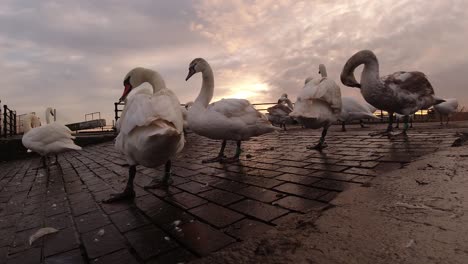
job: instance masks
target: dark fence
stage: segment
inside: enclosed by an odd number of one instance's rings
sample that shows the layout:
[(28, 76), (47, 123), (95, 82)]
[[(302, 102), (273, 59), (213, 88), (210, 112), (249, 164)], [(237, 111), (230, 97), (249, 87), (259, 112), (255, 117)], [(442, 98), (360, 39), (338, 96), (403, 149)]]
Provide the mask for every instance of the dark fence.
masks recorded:
[(12, 136), (17, 134), (17, 116), (16, 111), (9, 109), (7, 105), (3, 105), (3, 107), (0, 107), (0, 137), (5, 137)]

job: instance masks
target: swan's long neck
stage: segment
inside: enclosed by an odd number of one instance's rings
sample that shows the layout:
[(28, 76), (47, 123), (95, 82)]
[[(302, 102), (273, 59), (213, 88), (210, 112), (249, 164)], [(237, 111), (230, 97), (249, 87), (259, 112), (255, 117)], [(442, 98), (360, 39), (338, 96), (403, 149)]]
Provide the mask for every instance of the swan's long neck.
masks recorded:
[[(357, 53), (352, 56), (346, 63), (343, 69), (340, 77), (343, 84), (352, 87), (365, 88), (363, 89), (369, 88), (371, 89), (380, 82), (379, 71), (379, 66), (378, 61), (376, 57), (373, 52), (366, 50)], [(361, 83), (357, 82), (354, 75), (354, 71), (360, 64), (364, 64), (364, 69), (361, 76)]]
[(323, 78), (327, 77), (327, 71), (325, 65), (321, 64), (319, 66), (319, 70), (322, 77)]
[(364, 68), (361, 75), (361, 85), (362, 85), (361, 89), (364, 88), (364, 89), (368, 88), (372, 89), (372, 87), (376, 87), (380, 82), (379, 71), (379, 65), (377, 59), (375, 58), (366, 57), (363, 61), (364, 65)]
[(50, 122), (50, 112), (52, 111), (52, 107), (51, 109), (50, 107), (46, 109), (45, 118), (46, 116), (46, 123), (49, 124)]
[(154, 71), (148, 71), (145, 75), (144, 77), (147, 82), (151, 85), (153, 89), (153, 93), (155, 93), (163, 89), (166, 89), (166, 85), (165, 82), (160, 74)]
[(208, 64), (207, 66), (202, 72), (202, 86), (199, 94), (195, 101), (195, 103), (201, 104), (202, 106), (207, 107), (213, 97), (214, 91), (214, 77), (213, 72), (210, 66)]
[(290, 107), (292, 109), (293, 109), (293, 105), (291, 101), (287, 98), (286, 97), (285, 101), (289, 108)]
[(25, 134), (31, 130), (32, 128), (32, 124), (31, 126), (32, 120), (32, 116), (29, 114), (25, 116), (22, 122), (23, 122), (23, 130), (24, 134)]

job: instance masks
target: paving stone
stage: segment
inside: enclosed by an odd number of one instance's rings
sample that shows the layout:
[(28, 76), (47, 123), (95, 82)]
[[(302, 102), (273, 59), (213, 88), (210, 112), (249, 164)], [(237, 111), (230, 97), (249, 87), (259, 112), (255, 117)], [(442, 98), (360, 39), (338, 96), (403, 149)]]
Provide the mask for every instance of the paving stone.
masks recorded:
[(139, 256), (144, 260), (148, 260), (150, 258), (158, 255), (178, 246), (165, 232), (159, 229), (152, 225), (136, 229), (126, 233), (125, 235), (131, 245), (136, 251)]
[(312, 200), (306, 199), (299, 197), (291, 196), (289, 196), (275, 202), (274, 204), (278, 204), (282, 207), (292, 210), (297, 211), (304, 213), (306, 213), (313, 210), (318, 211), (319, 211), (323, 209), (328, 205), (325, 203), (323, 203)]
[(191, 194), (186, 192), (182, 192), (171, 197), (166, 197), (165, 200), (176, 204), (186, 209), (188, 209), (207, 203), (207, 201), (203, 199)]
[(223, 180), (213, 185), (213, 186), (219, 189), (222, 189), (227, 191), (234, 192), (234, 193), (239, 190), (243, 188), (248, 187), (248, 185), (234, 181), (227, 180)]
[[(250, 175), (261, 177), (269, 178), (273, 178), (279, 175), (283, 174), (283, 172), (277, 171), (268, 170), (260, 169), (251, 169), (253, 170), (249, 170), (248, 173)], [(272, 166), (277, 167), (277, 166), (269, 164), (267, 164), (265, 165)]]
[(91, 264), (138, 264), (138, 262), (135, 257), (131, 255), (128, 251), (129, 250), (121, 250), (116, 252), (97, 258), (93, 259), (90, 263)]
[(236, 240), (220, 231), (213, 228), (206, 224), (197, 221), (193, 221), (180, 225), (179, 227), (182, 231), (177, 233), (178, 237), (177, 236), (178, 241), (185, 245), (187, 247), (201, 256), (205, 256), (212, 252), (216, 251), (225, 247), (234, 242)]
[(94, 211), (97, 209), (96, 203), (93, 201), (86, 201), (82, 203), (78, 203), (74, 204), (71, 206), (72, 212), (74, 216), (78, 216), (84, 214)]
[(270, 203), (281, 198), (285, 196), (284, 194), (266, 189), (257, 187), (255, 186), (250, 186), (246, 188), (240, 189), (237, 193), (245, 196), (249, 198), (263, 202)]
[(198, 195), (212, 202), (222, 205), (227, 205), (243, 199), (243, 197), (239, 195), (231, 193), (226, 191), (215, 189), (205, 192), (201, 193)]
[(75, 249), (77, 250), (73, 250), (63, 253), (59, 254), (45, 258), (45, 264), (85, 264), (86, 262), (79, 249)]
[(274, 206), (256, 201), (248, 199), (239, 202), (230, 206), (230, 208), (240, 212), (254, 217), (263, 221), (268, 222), (284, 214), (288, 213), (288, 211), (284, 209)]
[(126, 248), (124, 241), (122, 237), (118, 231), (111, 225), (108, 225), (101, 228), (105, 233), (101, 236), (98, 230), (94, 230), (84, 234), (82, 236), (83, 243), (89, 258), (95, 258), (106, 255), (117, 250)]
[(73, 249), (78, 248), (79, 244), (73, 227), (69, 227), (69, 228), (61, 230), (59, 232), (45, 236), (44, 239), (44, 255), (47, 256), (55, 255), (56, 254), (69, 251)]
[(112, 221), (121, 232), (126, 232), (133, 229), (141, 227), (150, 223), (149, 220), (136, 209), (132, 208), (110, 215), (110, 217)]
[(312, 177), (308, 176), (304, 176), (293, 174), (283, 174), (279, 176), (274, 179), (290, 182), (292, 182), (304, 185), (311, 185), (311, 184), (320, 180), (319, 178)]
[(7, 260), (7, 264), (36, 264), (41, 263), (41, 249), (39, 248), (32, 248), (28, 250), (12, 256)]
[(104, 213), (99, 210), (97, 210), (86, 214), (75, 217), (75, 222), (79, 233), (85, 233), (96, 229), (106, 225), (110, 224), (110, 222), (108, 218)]
[(289, 173), (301, 175), (306, 176), (311, 175), (317, 170), (312, 169), (308, 169), (292, 167), (282, 167), (277, 170), (285, 173)]
[(343, 191), (353, 186), (358, 186), (360, 185), (348, 182), (324, 179), (320, 181), (313, 184), (314, 187), (316, 187), (329, 190), (338, 191)]
[(286, 183), (284, 184), (276, 187), (273, 189), (283, 192), (310, 199), (315, 199), (327, 193), (327, 191), (321, 189), (310, 187), (305, 186), (292, 183)]
[(371, 176), (375, 176), (377, 175), (376, 171), (372, 169), (358, 168), (351, 168), (346, 170), (343, 172), (349, 173), (362, 175)]
[(45, 216), (47, 216), (47, 217), (55, 215), (64, 213), (69, 212), (70, 209), (69, 208), (68, 202), (56, 202), (58, 203), (53, 203), (49, 205), (46, 205), (45, 210)]
[(110, 204), (101, 203), (100, 205), (103, 211), (107, 214), (111, 214), (123, 211), (128, 210), (130, 209), (133, 203), (132, 201), (121, 201), (123, 202), (115, 203), (108, 203)]
[(37, 239), (30, 247), (29, 243), (29, 239), (31, 235), (35, 233), (38, 229), (38, 228), (34, 229), (30, 229), (15, 233), (15, 236), (13, 241), (10, 245), (9, 253), (11, 254), (15, 254), (19, 252), (22, 252), (32, 247), (42, 247), (43, 242), (42, 238)]
[(6, 261), (8, 253), (8, 247), (0, 247), (0, 263), (2, 264), (6, 263)]
[(236, 212), (226, 208), (216, 205), (212, 203), (209, 203), (204, 205), (200, 206), (189, 211), (191, 213), (197, 216), (207, 222), (219, 228), (221, 228), (231, 224), (245, 217), (244, 216)]
[(288, 214), (280, 217), (271, 222), (276, 225), (285, 225), (288, 227), (290, 227), (296, 224), (297, 219), (300, 217), (302, 218), (303, 216), (303, 214), (294, 212), (292, 212)]
[(181, 189), (189, 192), (195, 194), (206, 191), (212, 189), (206, 184), (199, 184), (201, 183), (191, 181), (177, 186), (177, 188), (179, 188)]
[(151, 196), (146, 196), (148, 197), (143, 197), (136, 200), (137, 207), (150, 217), (152, 221), (163, 228), (167, 232), (172, 232), (174, 229), (174, 222), (177, 221), (184, 223), (189, 222), (195, 218), (182, 209), (178, 207), (172, 205), (167, 202)]
[(330, 202), (339, 194), (339, 192), (331, 191), (330, 191), (329, 192), (317, 198), (316, 200), (323, 202), (329, 203)]
[(242, 240), (244, 240), (247, 238), (252, 237), (263, 234), (269, 230), (273, 228), (273, 226), (257, 221), (256, 221), (249, 219), (244, 219), (231, 225), (227, 228), (225, 230), (227, 233), (233, 236)]
[(12, 214), (3, 216), (0, 217), (0, 229), (4, 229), (3, 228), (15, 226), (15, 225), (20, 217), (21, 217), (21, 213), (14, 213), (16, 214)]
[(161, 254), (161, 255), (151, 259), (145, 264), (172, 264), (187, 263), (197, 258), (197, 257), (188, 251), (182, 248), (178, 247), (178, 248), (172, 250), (166, 253)]
[(0, 229), (0, 248), (10, 245), (13, 240), (15, 236), (15, 227), (12, 227), (8, 228)]
[(16, 231), (20, 231), (38, 227), (40, 227), (42, 226), (44, 222), (44, 218), (42, 214), (40, 212), (39, 214), (27, 215), (20, 218), (16, 226)]

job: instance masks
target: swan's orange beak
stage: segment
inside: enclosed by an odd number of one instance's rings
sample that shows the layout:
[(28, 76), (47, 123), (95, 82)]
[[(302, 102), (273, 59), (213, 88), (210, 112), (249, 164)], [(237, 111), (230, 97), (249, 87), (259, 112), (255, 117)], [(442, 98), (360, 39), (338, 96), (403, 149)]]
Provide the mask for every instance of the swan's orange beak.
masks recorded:
[(119, 102), (122, 102), (128, 95), (132, 89), (132, 86), (129, 84), (125, 84), (124, 92), (123, 93), (120, 99), (119, 98)]

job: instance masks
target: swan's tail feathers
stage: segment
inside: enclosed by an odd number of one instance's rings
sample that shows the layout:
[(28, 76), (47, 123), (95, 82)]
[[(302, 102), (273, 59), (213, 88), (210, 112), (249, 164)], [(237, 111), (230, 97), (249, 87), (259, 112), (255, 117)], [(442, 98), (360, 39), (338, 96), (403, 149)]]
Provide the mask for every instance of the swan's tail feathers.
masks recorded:
[(369, 118), (376, 119), (381, 119), (379, 117), (373, 114), (368, 113), (368, 114), (365, 115)]
[(82, 150), (82, 147), (79, 146), (75, 144), (71, 145), (69, 145), (68, 148), (72, 150)]
[(444, 99), (438, 97), (434, 97), (435, 101), (434, 105), (437, 105), (441, 103), (446, 102)]

